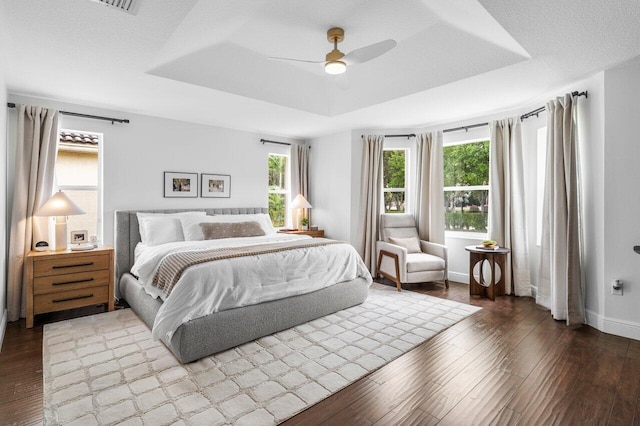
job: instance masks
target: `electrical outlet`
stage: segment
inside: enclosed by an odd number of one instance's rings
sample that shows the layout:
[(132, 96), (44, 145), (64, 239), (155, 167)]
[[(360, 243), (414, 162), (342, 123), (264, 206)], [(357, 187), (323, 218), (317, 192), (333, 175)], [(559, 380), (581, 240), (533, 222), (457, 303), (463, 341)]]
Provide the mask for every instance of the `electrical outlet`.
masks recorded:
[(622, 296), (623, 294), (623, 284), (622, 280), (617, 279), (613, 279), (611, 285), (611, 294), (614, 295)]

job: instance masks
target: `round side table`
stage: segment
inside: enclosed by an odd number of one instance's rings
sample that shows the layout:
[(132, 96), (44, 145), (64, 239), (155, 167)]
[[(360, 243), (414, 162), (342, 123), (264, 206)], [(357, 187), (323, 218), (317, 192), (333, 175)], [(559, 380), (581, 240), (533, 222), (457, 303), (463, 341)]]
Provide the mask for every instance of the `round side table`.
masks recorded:
[[(470, 295), (478, 295), (487, 297), (494, 302), (496, 296), (505, 296), (505, 263), (507, 255), (511, 250), (507, 248), (486, 249), (472, 245), (464, 247), (470, 254), (469, 271), (469, 287)], [(491, 270), (490, 281), (484, 275), (484, 262), (488, 262)], [(479, 272), (479, 283), (476, 279), (473, 272), (475, 266), (480, 263)], [(500, 270), (500, 278), (496, 283), (496, 263)]]

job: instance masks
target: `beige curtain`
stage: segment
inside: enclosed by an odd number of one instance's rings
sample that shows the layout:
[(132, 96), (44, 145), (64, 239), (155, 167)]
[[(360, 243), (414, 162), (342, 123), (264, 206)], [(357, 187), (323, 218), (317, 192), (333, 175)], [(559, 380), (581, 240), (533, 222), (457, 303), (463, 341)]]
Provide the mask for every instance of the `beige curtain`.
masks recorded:
[[(292, 144), (290, 148), (291, 168), (291, 199), (294, 199), (298, 194), (302, 194), (310, 203), (309, 196), (309, 147), (304, 145)], [(299, 223), (299, 218), (293, 218), (292, 226), (297, 227)], [(311, 208), (307, 212), (309, 220), (311, 224)]]
[(531, 289), (525, 212), (523, 158), (521, 121), (519, 117), (496, 121), (491, 121), (490, 126), (491, 139), (490, 148), (489, 238), (497, 241), (499, 245), (510, 249), (503, 273), (505, 278), (505, 288), (508, 293), (512, 293), (518, 296), (531, 296)]
[(554, 319), (565, 320), (568, 325), (584, 324), (585, 320), (584, 293), (581, 262), (581, 240), (579, 182), (579, 166), (577, 108), (578, 97), (567, 94), (565, 96), (548, 102), (546, 107), (548, 112), (547, 151), (543, 211), (541, 253), (537, 299), (538, 303), (550, 309)]
[(418, 134), (416, 138), (416, 180), (417, 184), (414, 208), (414, 215), (420, 238), (432, 242), (444, 244), (444, 201), (443, 188), (444, 184), (443, 173), (443, 139), (442, 132)]
[(47, 239), (46, 220), (34, 220), (33, 215), (36, 210), (49, 199), (53, 192), (55, 159), (56, 159), (58, 124), (58, 114), (56, 110), (33, 106), (20, 105), (18, 116), (16, 154), (16, 168), (10, 232), (7, 292), (8, 321), (15, 321), (26, 316), (26, 295), (24, 263), (25, 256), (29, 253), (35, 240)]
[(358, 246), (358, 250), (369, 270), (375, 276), (376, 259), (375, 256), (379, 230), (379, 224), (382, 202), (383, 147), (384, 135), (367, 135), (363, 142), (362, 170), (361, 179), (361, 195), (360, 204), (359, 227), (360, 241)]

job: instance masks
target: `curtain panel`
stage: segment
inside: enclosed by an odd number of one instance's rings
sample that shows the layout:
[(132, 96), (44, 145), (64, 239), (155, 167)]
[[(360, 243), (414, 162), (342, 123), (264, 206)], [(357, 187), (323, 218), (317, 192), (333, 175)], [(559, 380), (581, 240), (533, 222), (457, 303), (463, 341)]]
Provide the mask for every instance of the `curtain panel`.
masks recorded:
[(416, 185), (414, 209), (414, 215), (420, 238), (429, 241), (441, 244), (445, 243), (444, 206), (444, 200), (443, 189), (444, 185), (443, 170), (443, 136), (442, 132), (419, 133), (416, 137)]
[(52, 196), (54, 181), (54, 169), (57, 149), (58, 129), (58, 112), (53, 109), (21, 105), (18, 111), (16, 154), (16, 167), (10, 231), (7, 285), (7, 299), (8, 321), (15, 321), (26, 316), (26, 296), (24, 260), (36, 241), (48, 239), (47, 219), (43, 218), (34, 218), (33, 214)]
[[(290, 148), (291, 168), (291, 199), (294, 199), (298, 194), (302, 194), (309, 202), (309, 157), (310, 149), (307, 145), (292, 144)], [(292, 220), (292, 224), (289, 224), (288, 227), (298, 227), (300, 220), (295, 211)], [(307, 210), (309, 220), (311, 224), (311, 208)]]
[(505, 278), (505, 291), (520, 296), (531, 296), (530, 274), (525, 210), (523, 156), (521, 119), (518, 117), (490, 122), (490, 166), (489, 233), (490, 239), (496, 240), (499, 245), (510, 249), (505, 266), (505, 271), (501, 271)]
[(360, 227), (359, 232), (360, 240), (358, 246), (358, 250), (364, 262), (375, 277), (376, 259), (375, 260), (376, 248), (376, 242), (379, 235), (379, 225), (382, 202), (383, 147), (384, 139), (384, 135), (367, 135), (363, 142), (360, 207), (359, 222)]
[(576, 325), (585, 323), (584, 291), (582, 273), (581, 202), (579, 192), (580, 173), (579, 169), (578, 122), (577, 106), (580, 98), (567, 94), (562, 97), (548, 102), (546, 106), (548, 114), (546, 171), (545, 180), (542, 226), (542, 237), (537, 302), (551, 310), (552, 316), (558, 320), (565, 320), (568, 325)]

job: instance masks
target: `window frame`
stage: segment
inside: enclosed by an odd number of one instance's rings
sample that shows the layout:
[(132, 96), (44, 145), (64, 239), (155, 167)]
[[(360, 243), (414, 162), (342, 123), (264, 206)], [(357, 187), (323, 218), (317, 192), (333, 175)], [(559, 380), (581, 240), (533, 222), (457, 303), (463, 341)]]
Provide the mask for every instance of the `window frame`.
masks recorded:
[(544, 203), (544, 189), (546, 177), (547, 136), (548, 129), (546, 125), (537, 129), (536, 134), (536, 218), (536, 246), (540, 247), (542, 238), (543, 207)]
[[(269, 151), (267, 157), (267, 208), (269, 205), (269, 194), (280, 194), (284, 195), (285, 203), (284, 208), (285, 212), (284, 219), (284, 226), (280, 227), (276, 227), (276, 229), (285, 229), (291, 227), (291, 213), (289, 207), (291, 200), (291, 157), (290, 153)], [(286, 164), (284, 172), (285, 174), (285, 189), (274, 190), (270, 189), (268, 184), (269, 176), (268, 178), (269, 170), (269, 158), (272, 156), (286, 157)]]
[[(385, 138), (383, 145), (383, 151), (392, 150), (405, 150), (405, 186), (404, 190), (405, 194), (405, 213), (412, 213), (413, 191), (414, 187), (413, 183), (416, 177), (415, 170), (416, 167), (414, 155), (415, 149), (415, 138)], [(382, 183), (382, 199), (380, 203), (380, 213), (385, 213), (384, 196), (385, 189), (384, 187), (384, 183)], [(384, 167), (382, 172), (383, 174), (381, 181), (384, 182)], [(394, 188), (387, 188), (390, 190)]]
[[(478, 135), (474, 137), (464, 138), (454, 138), (458, 140), (443, 141), (443, 168), (444, 166), (444, 149), (448, 147), (467, 144), (489, 141), (489, 145), (491, 142), (490, 135), (487, 127), (486, 132), (486, 136), (482, 136)], [(489, 231), (487, 223), (487, 232), (465, 231), (454, 231), (445, 229), (445, 238), (476, 239), (484, 240), (488, 238)], [(490, 198), (490, 184), (486, 185), (447, 186), (443, 186), (443, 203), (446, 192), (455, 191), (472, 191), (487, 190), (487, 203)], [(490, 167), (490, 158), (489, 161), (489, 179), (491, 174)], [(445, 214), (446, 212), (446, 205), (445, 207)]]
[(103, 146), (104, 134), (85, 130), (76, 130), (59, 128), (58, 131), (58, 142), (56, 148), (56, 168), (57, 166), (57, 156), (61, 146), (60, 138), (61, 132), (87, 134), (93, 135), (98, 137), (97, 151), (98, 151), (97, 185), (61, 185), (56, 181), (56, 189), (62, 191), (85, 191), (96, 190), (97, 202), (96, 236), (99, 243), (104, 243), (104, 224), (103, 195), (104, 191), (103, 170), (103, 161), (104, 157), (103, 152)]

